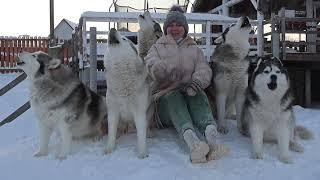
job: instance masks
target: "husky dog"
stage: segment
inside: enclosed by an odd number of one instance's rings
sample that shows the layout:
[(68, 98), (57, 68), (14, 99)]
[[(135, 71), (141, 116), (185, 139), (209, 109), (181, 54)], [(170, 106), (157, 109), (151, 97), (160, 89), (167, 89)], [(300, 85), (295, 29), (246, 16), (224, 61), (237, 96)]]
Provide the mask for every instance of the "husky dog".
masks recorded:
[(263, 57), (265, 58), (260, 58), (254, 71), (250, 79), (246, 94), (246, 99), (244, 105), (242, 117), (244, 132), (249, 133), (252, 141), (252, 157), (256, 159), (262, 159), (263, 140), (268, 141), (277, 141), (280, 153), (279, 156), (279, 160), (285, 163), (291, 163), (292, 161), (289, 157), (289, 146), (292, 151), (303, 152), (303, 147), (297, 143), (297, 136), (300, 136), (301, 138), (308, 139), (312, 137), (312, 133), (305, 128), (300, 126), (296, 126), (294, 113), (292, 108), (293, 98), (290, 88), (290, 84), (288, 74), (286, 70), (279, 59), (275, 57)]
[(121, 36), (115, 29), (111, 29), (108, 36), (108, 43), (104, 61), (106, 69), (106, 76), (108, 77), (107, 84), (108, 87), (106, 95), (108, 111), (108, 141), (105, 153), (111, 153), (115, 148), (116, 133), (118, 124), (120, 119), (125, 121), (134, 120), (137, 131), (138, 147), (138, 157), (143, 158), (147, 157), (146, 134), (148, 122), (147, 119), (147, 111), (151, 103), (151, 94), (149, 85), (147, 81), (148, 74), (143, 61), (141, 57), (139, 57), (138, 53), (132, 42), (125, 37)]
[(70, 151), (72, 139), (74, 137), (78, 138), (97, 134), (102, 135), (107, 111), (104, 99), (93, 92), (83, 85), (72, 71), (72, 70), (63, 65), (59, 59), (54, 59), (48, 55), (42, 52), (35, 52), (33, 53), (23, 52), (19, 54), (17, 65), (22, 68), (27, 75), (30, 82), (30, 101), (32, 110), (36, 113), (38, 119), (40, 138), (40, 146), (39, 151), (34, 154), (35, 157), (47, 155), (49, 140), (52, 132), (57, 130), (60, 134), (62, 140), (60, 153), (56, 157), (60, 159), (64, 159)]
[(139, 15), (138, 17), (138, 21), (140, 28), (138, 32), (138, 49), (139, 55), (142, 59), (143, 58), (147, 55), (148, 51), (151, 47), (162, 35), (163, 34), (160, 26), (159, 23), (152, 19), (151, 15), (150, 15), (149, 11), (145, 11), (143, 15)]
[(229, 132), (226, 126), (226, 122), (225, 118), (226, 110), (234, 102), (236, 106), (236, 116), (238, 127), (241, 127), (241, 120), (240, 122), (241, 112), (242, 108), (245, 97), (244, 93), (248, 83), (248, 76), (247, 71), (249, 63), (246, 57), (249, 51), (249, 34), (251, 30), (251, 25), (247, 17), (240, 17), (236, 24), (233, 24), (224, 31), (221, 36), (220, 36), (213, 41), (217, 46), (212, 56), (212, 62), (211, 67), (213, 71), (213, 82), (216, 100), (217, 115), (218, 121), (218, 132), (225, 134)]

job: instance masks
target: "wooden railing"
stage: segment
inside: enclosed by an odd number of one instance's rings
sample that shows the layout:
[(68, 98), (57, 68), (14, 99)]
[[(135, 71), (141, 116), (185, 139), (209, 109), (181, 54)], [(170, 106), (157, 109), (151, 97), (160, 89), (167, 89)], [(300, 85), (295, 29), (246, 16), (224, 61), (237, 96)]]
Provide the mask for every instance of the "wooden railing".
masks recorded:
[[(298, 17), (292, 18), (275, 16), (272, 26), (274, 27), (272, 35), (273, 42), (272, 43), (272, 48), (276, 50), (276, 49), (280, 49), (282, 51), (276, 51), (279, 56), (284, 60), (288, 59), (287, 54), (295, 51), (296, 49), (296, 53), (304, 53), (315, 54), (319, 53), (319, 49), (316, 47), (320, 45), (317, 36), (320, 36), (320, 31), (316, 24), (320, 22), (320, 18), (304, 18)], [(292, 41), (287, 37), (291, 35), (302, 36), (306, 36), (306, 40)], [(297, 23), (302, 24), (300, 28), (288, 26), (293, 23)], [(292, 51), (288, 51), (291, 47)], [(272, 52), (275, 53), (275, 51)]]

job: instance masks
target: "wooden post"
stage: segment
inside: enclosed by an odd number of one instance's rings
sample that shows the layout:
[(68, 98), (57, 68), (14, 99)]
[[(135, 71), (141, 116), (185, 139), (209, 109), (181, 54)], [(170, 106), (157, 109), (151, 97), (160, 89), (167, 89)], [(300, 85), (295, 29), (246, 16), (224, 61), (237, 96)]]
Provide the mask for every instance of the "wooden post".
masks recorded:
[[(222, 7), (223, 5), (222, 11), (222, 15), (227, 16), (229, 16), (229, 6), (228, 6), (225, 4), (229, 1), (227, 0), (222, 0)], [(229, 26), (224, 24), (222, 28), (222, 32), (223, 31)]]
[(257, 18), (258, 22), (257, 31), (257, 54), (260, 58), (261, 57), (264, 55), (264, 38), (263, 36), (264, 32), (263, 28), (264, 24), (263, 25), (264, 15), (258, 12), (257, 13)]
[(50, 46), (54, 46), (56, 43), (54, 35), (54, 0), (50, 0)]
[(285, 35), (286, 30), (285, 15), (285, 8), (281, 8), (281, 33), (282, 49), (282, 60), (285, 60), (286, 58), (286, 40)]
[[(305, 72), (305, 103), (306, 107), (310, 107), (312, 102), (311, 101), (311, 71), (310, 69), (306, 69)], [(306, 14), (307, 18), (312, 18), (314, 17), (313, 12), (313, 0), (306, 0)], [(314, 22), (308, 22), (306, 23), (307, 27), (307, 32), (310, 31), (316, 31), (316, 23)], [(307, 41), (308, 43), (313, 42), (312, 43), (316, 42), (317, 36), (317, 34), (307, 34)], [(312, 44), (308, 44), (307, 49), (308, 52), (311, 53), (316, 53), (316, 45)]]
[[(306, 14), (307, 18), (312, 18), (314, 17), (313, 12), (313, 0), (306, 0)], [(317, 26), (315, 22), (308, 22), (306, 23), (307, 27), (307, 32), (310, 31), (316, 31), (316, 26)], [(317, 34), (307, 34), (307, 42), (310, 42), (315, 43), (317, 38)], [(313, 53), (317, 52), (316, 51), (316, 45), (314, 44), (309, 44), (307, 48), (308, 52)]]
[(76, 33), (72, 34), (72, 60), (71, 67), (74, 72), (79, 75), (79, 59), (78, 55), (79, 49), (79, 38), (78, 34), (79, 32), (78, 27), (75, 27), (75, 32)]
[[(280, 54), (279, 47), (280, 49), (279, 42), (280, 44), (279, 32), (279, 28), (278, 30), (279, 26), (278, 19), (275, 18), (275, 13), (271, 13), (271, 28), (272, 36), (271, 34), (272, 48), (272, 55), (279, 58)], [(278, 24), (278, 28), (276, 30), (276, 24)]]
[(82, 59), (80, 61), (79, 65), (82, 70), (80, 74), (81, 76), (81, 81), (87, 85), (88, 87), (89, 85), (88, 83), (89, 79), (88, 74), (86, 69), (87, 65), (87, 37), (86, 22), (86, 18), (82, 18), (82, 28), (79, 30), (81, 30), (82, 40)]
[(211, 61), (210, 60), (210, 56), (211, 56), (210, 52), (212, 51), (210, 51), (211, 47), (210, 49), (211, 43), (211, 25), (210, 21), (206, 21), (206, 38), (205, 36), (206, 42), (206, 47), (205, 45), (206, 49), (207, 62)]
[(96, 31), (96, 27), (90, 27), (90, 89), (95, 92), (97, 92), (97, 48)]
[(310, 69), (306, 69), (305, 72), (305, 105), (306, 107), (310, 107), (311, 105), (311, 71)]

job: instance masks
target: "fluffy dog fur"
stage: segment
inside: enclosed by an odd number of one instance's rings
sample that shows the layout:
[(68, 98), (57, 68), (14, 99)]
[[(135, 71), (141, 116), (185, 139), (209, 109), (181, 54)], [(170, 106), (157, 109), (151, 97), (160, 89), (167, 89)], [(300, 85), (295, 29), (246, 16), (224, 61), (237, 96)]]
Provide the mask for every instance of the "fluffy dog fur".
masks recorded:
[(247, 91), (242, 117), (244, 132), (249, 133), (252, 141), (252, 157), (256, 159), (262, 159), (263, 144), (263, 140), (268, 141), (277, 141), (279, 149), (279, 160), (285, 163), (291, 163), (292, 161), (288, 153), (289, 148), (294, 151), (299, 152), (303, 152), (303, 147), (297, 143), (297, 136), (307, 139), (312, 138), (312, 133), (302, 126), (296, 126), (294, 113), (292, 108), (293, 98), (290, 88), (290, 81), (286, 70), (278, 58), (272, 57), (268, 57), (266, 58), (260, 58), (251, 78)]
[(160, 25), (154, 20), (153, 20), (149, 12), (150, 11), (145, 11), (143, 15), (139, 15), (138, 17), (138, 21), (140, 28), (138, 32), (138, 49), (139, 55), (142, 59), (143, 58), (147, 55), (148, 51), (151, 47), (162, 35), (163, 34)]
[(30, 101), (32, 110), (34, 111), (38, 118), (40, 138), (40, 144), (39, 151), (34, 154), (36, 156), (45, 156), (48, 152), (48, 146), (50, 137), (53, 131), (58, 131), (62, 140), (60, 153), (56, 157), (60, 159), (65, 159), (71, 148), (72, 137), (81, 137), (90, 135), (103, 134), (102, 129), (106, 116), (106, 106), (103, 98), (91, 91), (79, 81), (75, 74), (70, 69), (63, 65), (59, 59), (53, 59), (48, 55), (42, 52), (29, 53), (27, 52), (23, 52), (19, 54), (18, 66), (24, 70), (27, 75), (30, 82)]
[(106, 52), (104, 62), (106, 68), (107, 84), (108, 87), (106, 95), (108, 111), (108, 141), (105, 153), (111, 153), (115, 148), (115, 144), (117, 128), (120, 119), (125, 121), (129, 121), (133, 120), (135, 122), (135, 126), (137, 130), (138, 148), (138, 158), (143, 158), (148, 157), (146, 141), (146, 133), (148, 124), (147, 117), (147, 112), (151, 102), (151, 94), (149, 85), (147, 81), (148, 74), (142, 59), (138, 54), (138, 53), (132, 42), (125, 37), (121, 36), (115, 29), (111, 29), (108, 36), (108, 43)]
[[(138, 21), (140, 28), (138, 32), (138, 43), (136, 47), (138, 47), (138, 53), (139, 55), (142, 59), (147, 55), (148, 51), (151, 47), (162, 35), (162, 31), (160, 25), (154, 20), (152, 18), (149, 12), (145, 11), (143, 14), (138, 16)], [(118, 127), (118, 131), (117, 136), (121, 135), (122, 134), (132, 133), (136, 133), (136, 129), (133, 121), (124, 121), (120, 120)], [(151, 104), (151, 105), (148, 110), (147, 115), (148, 121), (151, 122), (147, 130), (147, 137), (152, 137), (152, 133), (151, 129), (156, 125), (153, 118), (154, 112), (154, 104)]]
[(236, 108), (236, 117), (239, 130), (241, 126), (241, 122), (240, 120), (242, 107), (244, 100), (244, 93), (248, 83), (248, 78), (247, 71), (249, 63), (246, 59), (249, 49), (249, 44), (248, 40), (251, 29), (251, 25), (247, 17), (241, 17), (237, 22), (226, 29), (214, 42), (217, 46), (212, 56), (212, 62), (211, 67), (213, 71), (213, 77), (212, 82), (214, 90), (216, 101), (217, 115), (218, 121), (218, 132), (225, 134), (229, 132), (226, 126), (225, 113), (226, 115), (226, 109), (231, 106), (234, 101)]

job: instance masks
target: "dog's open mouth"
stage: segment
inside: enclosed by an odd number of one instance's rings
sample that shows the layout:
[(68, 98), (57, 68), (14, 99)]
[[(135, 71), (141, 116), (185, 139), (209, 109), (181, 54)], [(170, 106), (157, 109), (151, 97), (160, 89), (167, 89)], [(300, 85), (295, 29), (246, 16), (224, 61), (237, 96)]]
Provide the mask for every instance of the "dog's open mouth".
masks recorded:
[(111, 44), (119, 44), (120, 43), (116, 36), (117, 30), (113, 28), (112, 28), (109, 33), (108, 38), (108, 43)]
[(16, 58), (15, 56), (15, 59), (17, 63), (18, 66), (23, 66), (21, 65), (25, 64), (25, 62), (21, 60), (20, 59), (18, 55)]
[(275, 90), (277, 87), (277, 83), (273, 82), (270, 82), (272, 83), (267, 84), (269, 89), (271, 90)]
[(144, 19), (144, 16), (140, 14), (139, 17), (143, 19)]

